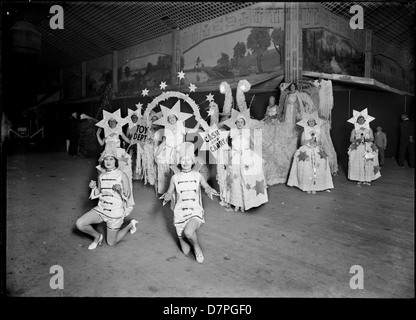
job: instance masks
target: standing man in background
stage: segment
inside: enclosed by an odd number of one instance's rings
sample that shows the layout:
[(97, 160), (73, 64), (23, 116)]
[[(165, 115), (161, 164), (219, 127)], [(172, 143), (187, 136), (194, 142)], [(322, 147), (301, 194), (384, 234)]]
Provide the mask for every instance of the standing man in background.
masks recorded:
[(400, 147), (399, 154), (398, 163), (400, 167), (404, 167), (404, 162), (408, 153), (408, 161), (409, 167), (414, 168), (414, 121), (410, 120), (407, 114), (403, 113), (401, 116), (403, 122), (400, 125)]
[(375, 140), (376, 141), (374, 141), (379, 151), (378, 155), (379, 157), (379, 164), (380, 166), (384, 166), (384, 154), (387, 144), (387, 139), (386, 134), (382, 131), (382, 127), (380, 126), (379, 126), (375, 129), (377, 130), (374, 136)]

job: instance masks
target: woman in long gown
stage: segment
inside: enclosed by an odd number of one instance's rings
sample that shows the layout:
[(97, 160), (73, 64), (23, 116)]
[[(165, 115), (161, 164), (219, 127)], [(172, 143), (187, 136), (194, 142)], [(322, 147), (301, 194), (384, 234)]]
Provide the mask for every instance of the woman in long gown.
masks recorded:
[(318, 191), (328, 190), (333, 188), (333, 183), (327, 154), (323, 148), (320, 139), (320, 131), (321, 121), (318, 117), (316, 112), (309, 114), (304, 114), (302, 120), (297, 123), (299, 125), (304, 127), (301, 137), (301, 147), (295, 152), (291, 168), (287, 185), (297, 187), (303, 191), (314, 194)]
[(369, 122), (375, 118), (367, 116), (367, 108), (360, 113), (354, 110), (354, 117), (348, 121), (351, 123), (351, 120), (356, 119), (354, 124), (355, 128), (351, 131), (350, 140), (351, 144), (348, 151), (349, 158), (348, 171), (348, 179), (350, 180), (357, 181), (357, 184), (360, 188), (362, 184), (369, 185), (371, 181), (378, 179), (381, 175), (378, 159), (378, 150), (373, 142), (374, 140), (373, 132), (369, 126)]
[(231, 128), (230, 132), (231, 144), (231, 162), (229, 174), (227, 178), (227, 186), (230, 192), (229, 196), (230, 200), (230, 204), (234, 206), (234, 210), (243, 212), (251, 208), (260, 206), (268, 201), (267, 187), (263, 171), (263, 159), (251, 150), (251, 133), (249, 127), (246, 126), (247, 120), (243, 117), (239, 116), (235, 123), (237, 128)]

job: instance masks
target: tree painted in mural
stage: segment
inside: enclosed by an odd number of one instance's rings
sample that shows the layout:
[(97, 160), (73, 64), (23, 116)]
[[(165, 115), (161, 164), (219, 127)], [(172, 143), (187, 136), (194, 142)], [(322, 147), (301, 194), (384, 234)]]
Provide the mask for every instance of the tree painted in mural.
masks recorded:
[(250, 34), (247, 39), (247, 48), (253, 52), (256, 56), (257, 66), (259, 73), (263, 73), (263, 69), (261, 63), (264, 52), (270, 47), (271, 43), (271, 37), (269, 31), (269, 29), (265, 28), (253, 28)]
[(232, 65), (238, 67), (239, 67), (239, 60), (243, 58), (244, 58), (245, 55), (247, 50), (246, 46), (244, 42), (237, 42), (237, 43), (233, 49), (234, 53), (234, 57), (233, 55), (234, 60), (232, 61), (236, 62)]
[(280, 57), (280, 64), (283, 65), (284, 63), (284, 40), (285, 38), (284, 31), (283, 29), (279, 27), (280, 28), (274, 28), (271, 34), (271, 39), (276, 50)]
[(321, 29), (303, 29), (303, 62), (305, 70), (334, 74), (340, 74), (364, 77), (364, 72), (365, 56), (363, 51), (357, 49), (347, 40), (341, 37)]
[[(172, 55), (157, 55), (157, 60), (155, 55), (147, 57), (148, 61), (136, 62), (140, 59), (131, 59), (125, 66), (118, 69), (118, 82), (119, 92), (130, 92), (143, 90), (141, 88), (153, 89), (157, 88), (161, 81), (165, 81), (169, 86), (171, 78)], [(183, 60), (182, 58), (181, 65), (184, 64)]]
[(211, 83), (226, 80), (233, 81), (238, 78), (254, 76), (260, 79), (268, 73), (275, 72), (281, 68), (284, 57), (284, 38), (282, 29), (267, 28), (248, 28), (225, 34), (204, 41), (184, 52), (184, 68), (183, 70), (186, 74), (186, 81), (193, 83)]

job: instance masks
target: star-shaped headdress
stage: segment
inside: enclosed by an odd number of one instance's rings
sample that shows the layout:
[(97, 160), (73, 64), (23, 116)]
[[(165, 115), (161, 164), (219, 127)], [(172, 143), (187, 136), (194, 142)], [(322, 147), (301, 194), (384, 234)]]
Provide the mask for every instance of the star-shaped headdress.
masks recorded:
[[(303, 127), (304, 129), (305, 138), (308, 140), (312, 138), (312, 137), (320, 134), (320, 129), (322, 122), (322, 121), (319, 117), (317, 111), (313, 111), (315, 112), (309, 113), (302, 112), (302, 119), (296, 123), (298, 125)], [(312, 119), (315, 121), (315, 126), (312, 127), (308, 125), (308, 121)]]
[[(127, 109), (128, 113), (128, 114), (127, 118), (125, 118), (127, 125), (128, 123), (128, 128), (130, 129), (139, 123), (139, 121), (142, 116), (141, 112), (143, 104), (139, 103), (135, 105), (136, 109), (134, 110), (133, 110), (129, 108)], [(133, 122), (131, 118), (134, 115), (136, 115), (138, 119), (139, 120), (135, 123)]]
[(302, 116), (302, 119), (296, 123), (298, 125), (304, 127), (304, 128), (309, 127), (308, 122), (308, 121), (312, 119), (315, 120), (315, 125), (319, 127), (321, 126), (322, 122), (322, 121), (319, 117), (317, 111), (312, 112), (314, 113), (305, 113), (303, 112), (301, 116)]
[[(121, 113), (120, 109), (119, 109), (112, 113), (108, 112), (105, 110), (103, 110), (103, 119), (97, 123), (96, 122), (96, 126), (103, 128), (105, 137), (113, 133), (119, 134), (122, 132), (122, 128), (126, 122), (126, 120), (121, 117)], [(113, 128), (109, 127), (108, 121), (110, 120), (113, 119), (117, 121), (117, 125)]]
[(153, 123), (158, 125), (165, 126), (165, 127), (170, 125), (168, 121), (168, 117), (171, 115), (175, 115), (176, 116), (178, 120), (176, 121), (184, 123), (183, 122), (192, 116), (192, 114), (186, 113), (180, 111), (180, 101), (179, 99), (171, 109), (170, 109), (162, 105), (160, 105), (163, 115), (164, 116)]
[(235, 123), (238, 119), (242, 119), (241, 118), (245, 120), (245, 124), (244, 129), (248, 129), (251, 127), (250, 110), (251, 109), (246, 109), (245, 111), (239, 112), (232, 108), (231, 113), (231, 117), (221, 123), (227, 126), (231, 129), (237, 129), (236, 123)]
[[(368, 111), (366, 107), (365, 109), (360, 112), (355, 110), (353, 110), (353, 117), (348, 120), (348, 122), (353, 124), (354, 125), (356, 130), (362, 129), (361, 130), (369, 129), (369, 123), (375, 119), (375, 118), (369, 115), (368, 116)], [(361, 125), (359, 123), (358, 125), (357, 119), (361, 116), (363, 116), (365, 120), (365, 123)]]

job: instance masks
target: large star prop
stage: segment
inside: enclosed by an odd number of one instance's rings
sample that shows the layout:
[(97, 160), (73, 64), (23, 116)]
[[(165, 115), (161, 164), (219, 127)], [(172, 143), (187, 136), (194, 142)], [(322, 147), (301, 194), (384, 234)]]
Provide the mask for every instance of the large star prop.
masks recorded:
[(162, 105), (160, 105), (162, 112), (163, 116), (154, 122), (154, 124), (163, 126), (165, 127), (170, 125), (168, 121), (168, 116), (173, 115), (174, 115), (178, 118), (178, 122), (183, 122), (189, 118), (192, 117), (192, 114), (180, 112), (180, 101), (179, 99), (171, 109), (170, 109)]
[(194, 91), (198, 88), (193, 84), (191, 83), (189, 87), (191, 93), (192, 92), (196, 92)]
[(144, 96), (148, 95), (149, 91), (146, 87), (145, 89), (142, 90), (142, 96)]
[[(103, 119), (97, 123), (96, 122), (96, 126), (103, 128), (105, 137), (113, 133), (120, 134), (122, 131), (122, 127), (126, 124), (126, 120), (121, 117), (121, 113), (120, 109), (117, 109), (116, 111), (112, 113), (108, 112), (105, 110), (103, 110)], [(117, 124), (114, 128), (110, 128), (108, 124), (109, 119), (113, 119), (117, 121)]]
[(203, 139), (203, 143), (200, 149), (201, 151), (206, 150), (210, 151), (216, 159), (218, 155), (218, 151), (222, 150), (223, 148), (228, 146), (227, 141), (227, 137), (230, 131), (219, 130), (216, 124), (211, 125), (213, 126), (208, 127), (206, 131), (198, 132)]
[(245, 129), (249, 129), (251, 126), (250, 114), (250, 110), (249, 108), (242, 112), (240, 112), (234, 109), (231, 110), (231, 117), (221, 123), (227, 126), (231, 129), (237, 129), (236, 123), (237, 119), (242, 118), (244, 119), (246, 124), (245, 125), (243, 128)]
[[(368, 116), (368, 111), (366, 107), (365, 109), (360, 112), (355, 110), (353, 110), (353, 117), (348, 120), (348, 122), (353, 124), (354, 125), (356, 130), (361, 129), (369, 129), (369, 123), (375, 119), (375, 118), (369, 115)], [(365, 120), (365, 123), (361, 125), (357, 123), (357, 119), (361, 116), (363, 116)]]

